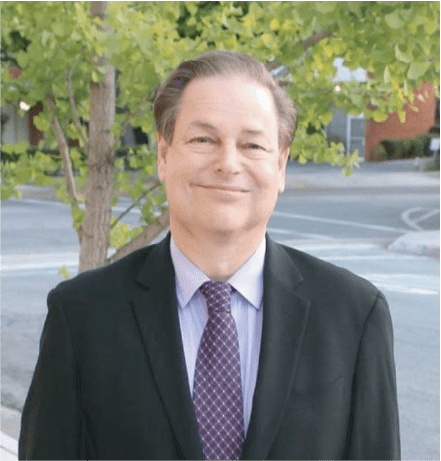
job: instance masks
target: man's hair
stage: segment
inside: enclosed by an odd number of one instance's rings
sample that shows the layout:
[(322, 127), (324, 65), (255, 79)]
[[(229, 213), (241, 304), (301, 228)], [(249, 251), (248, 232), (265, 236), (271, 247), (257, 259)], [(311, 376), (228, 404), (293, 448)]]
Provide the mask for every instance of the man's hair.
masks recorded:
[(261, 62), (249, 55), (228, 51), (215, 50), (203, 54), (192, 60), (184, 61), (175, 69), (171, 73), (165, 81), (159, 88), (153, 103), (153, 107), (156, 123), (157, 132), (163, 136), (169, 145), (172, 141), (175, 124), (184, 91), (188, 84), (193, 80), (199, 78), (241, 76), (268, 89), (272, 94), (278, 117), (279, 147), (284, 148), (289, 147), (293, 141), (297, 126), (297, 110), (294, 104), (269, 73)]

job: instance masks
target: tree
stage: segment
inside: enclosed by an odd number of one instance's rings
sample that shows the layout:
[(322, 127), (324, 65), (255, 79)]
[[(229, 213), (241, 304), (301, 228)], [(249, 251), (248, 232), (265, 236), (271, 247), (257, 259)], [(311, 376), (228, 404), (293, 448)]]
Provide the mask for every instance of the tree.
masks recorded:
[[(390, 113), (397, 112), (404, 122), (404, 103), (414, 103), (414, 90), (424, 81), (432, 82), (439, 94), (439, 2), (108, 2), (22, 2), (2, 2), (2, 103), (24, 101), (30, 106), (42, 101), (45, 109), (35, 120), (38, 128), (45, 133), (45, 140), (33, 156), (26, 155), (26, 145), (3, 146), (3, 151), (17, 156), (3, 161), (2, 198), (11, 195), (17, 182), (32, 179), (39, 183), (51, 181), (44, 172), (55, 168), (55, 160), (43, 152), (43, 145), (58, 149), (63, 160), (64, 181), (58, 184), (58, 197), (71, 205), (73, 222), (81, 244), (80, 270), (106, 263), (152, 240), (169, 223), (163, 188), (154, 176), (155, 166), (154, 144), (127, 153), (129, 165), (138, 172), (134, 176), (122, 169), (124, 160), (114, 154), (121, 146), (121, 138), (127, 126), (139, 127), (146, 133), (153, 133), (152, 101), (156, 87), (179, 62), (213, 48), (234, 50), (251, 54), (273, 68), (284, 65), (290, 72), (281, 82), (299, 106), (299, 125), (291, 156), (302, 162), (309, 160), (340, 165), (346, 175), (357, 162), (357, 153), (345, 154), (342, 144), (328, 143), (323, 129), (332, 118), (331, 104), (355, 115), (361, 113), (378, 121), (385, 120)], [(110, 209), (121, 192), (128, 194), (142, 211), (142, 224), (132, 230), (118, 218), (111, 216)], [(334, 60), (337, 56), (344, 58), (344, 64), (352, 70), (362, 66), (368, 73), (367, 83), (348, 82), (336, 93)], [(20, 78), (13, 79), (7, 69), (14, 60), (21, 70)], [(117, 248), (115, 255), (107, 257), (108, 247)], [(79, 147), (71, 147), (69, 139), (78, 140)], [(111, 87), (116, 82), (116, 93)]]

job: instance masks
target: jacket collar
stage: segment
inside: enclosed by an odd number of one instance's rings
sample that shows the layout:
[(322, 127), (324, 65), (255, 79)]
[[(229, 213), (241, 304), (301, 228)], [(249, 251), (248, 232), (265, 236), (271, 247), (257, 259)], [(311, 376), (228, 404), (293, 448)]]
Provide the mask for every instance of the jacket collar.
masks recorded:
[(281, 423), (288, 398), (292, 388), (303, 336), (308, 318), (310, 301), (296, 294), (296, 288), (302, 283), (302, 276), (282, 246), (276, 243), (267, 236), (267, 249), (264, 273), (264, 302), (262, 338), (258, 372), (250, 423), (242, 455), (242, 459), (266, 459)]
[(156, 383), (184, 459), (204, 459), (198, 431), (197, 422), (188, 384), (187, 374), (180, 330), (175, 285), (175, 277), (170, 254), (170, 233), (165, 239), (153, 247), (136, 279), (138, 287), (133, 296), (132, 301), (133, 308)]
[[(258, 375), (255, 389), (250, 423), (242, 455), (242, 459), (265, 459), (276, 436), (292, 386), (309, 310), (309, 301), (295, 293), (303, 278), (283, 247), (267, 237), (267, 247), (264, 272), (263, 325)], [(174, 272), (170, 254), (170, 234), (152, 249), (136, 279), (138, 287), (133, 296), (133, 308), (158, 388), (184, 458), (191, 459), (204, 459), (192, 400), (189, 389), (178, 316)]]

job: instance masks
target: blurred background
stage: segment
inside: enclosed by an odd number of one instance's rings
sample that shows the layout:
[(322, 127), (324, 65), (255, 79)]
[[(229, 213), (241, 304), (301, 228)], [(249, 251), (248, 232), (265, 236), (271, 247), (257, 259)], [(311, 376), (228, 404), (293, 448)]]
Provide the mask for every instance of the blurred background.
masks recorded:
[(267, 231), (273, 238), (347, 268), (372, 281), (387, 295), (394, 325), (403, 459), (439, 459), (439, 2), (6, 2), (1, 2), (1, 58), (2, 338), (2, 448), (13, 458), (21, 413), (38, 354), (38, 344), (46, 313), (46, 294), (65, 277), (111, 262), (140, 247), (162, 238), (168, 229), (168, 211), (163, 187), (156, 175), (156, 139), (151, 105), (158, 85), (179, 62), (216, 48), (248, 53), (260, 60), (298, 105), (299, 123), (287, 168), (287, 187), (275, 209)]

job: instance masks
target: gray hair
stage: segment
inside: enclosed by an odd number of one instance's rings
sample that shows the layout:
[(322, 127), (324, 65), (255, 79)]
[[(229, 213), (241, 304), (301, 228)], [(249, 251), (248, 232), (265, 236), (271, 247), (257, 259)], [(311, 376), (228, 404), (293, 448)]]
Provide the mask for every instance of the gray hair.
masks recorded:
[(228, 51), (215, 50), (203, 54), (192, 60), (184, 61), (175, 69), (171, 73), (158, 90), (153, 103), (153, 108), (157, 132), (163, 136), (168, 144), (172, 142), (175, 124), (184, 91), (187, 85), (193, 80), (197, 78), (238, 75), (247, 78), (251, 81), (259, 84), (268, 89), (272, 94), (278, 116), (279, 134), (279, 147), (286, 148), (290, 146), (293, 141), (297, 126), (297, 110), (294, 104), (269, 73), (261, 62), (249, 55)]

